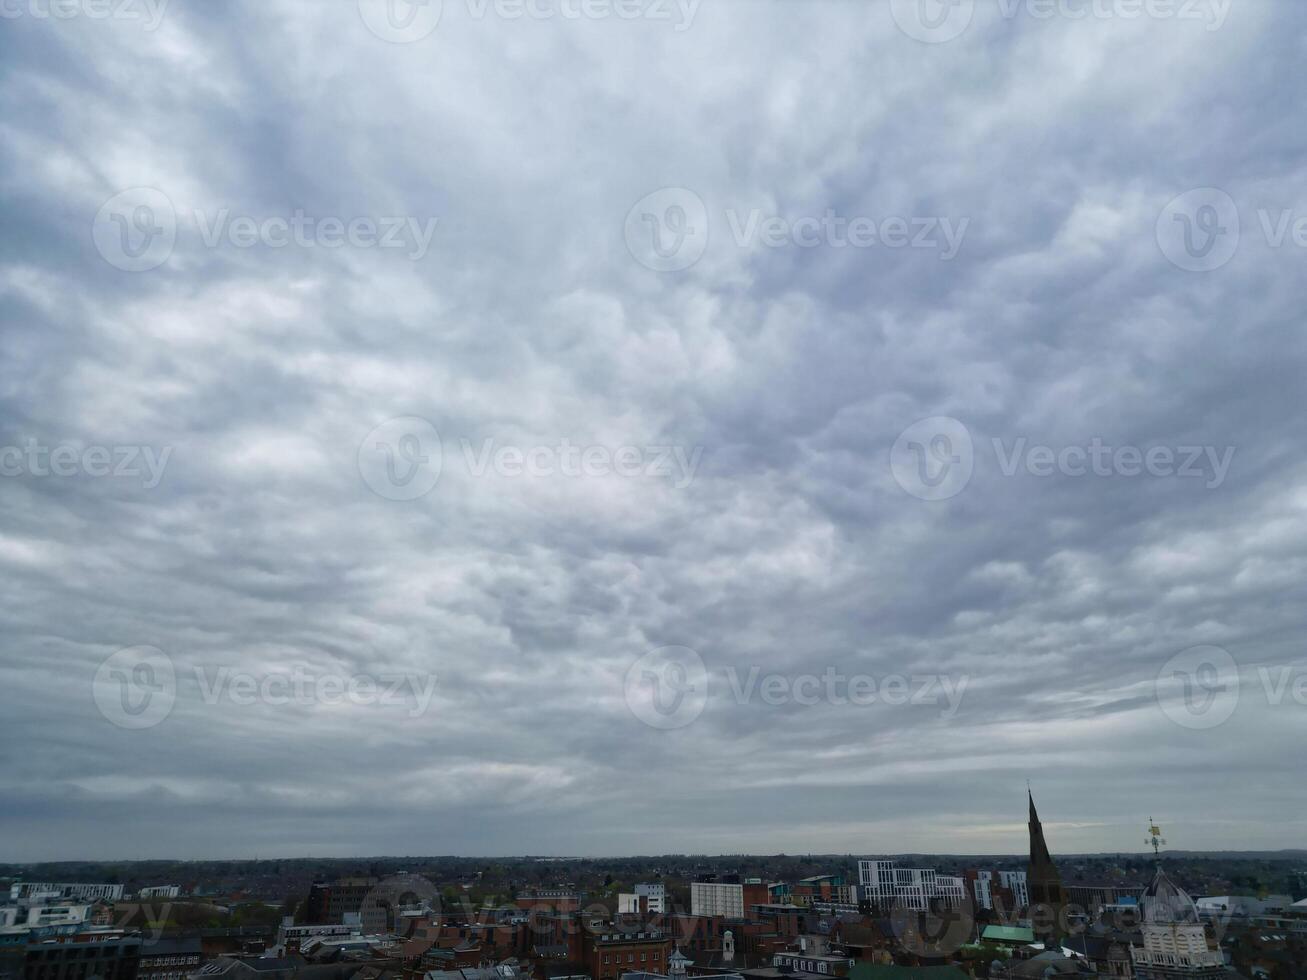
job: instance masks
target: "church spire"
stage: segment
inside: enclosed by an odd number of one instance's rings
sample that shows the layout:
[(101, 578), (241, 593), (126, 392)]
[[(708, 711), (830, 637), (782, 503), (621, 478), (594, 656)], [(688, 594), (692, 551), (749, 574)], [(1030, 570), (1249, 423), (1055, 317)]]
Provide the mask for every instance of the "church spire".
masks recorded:
[(1028, 787), (1029, 815), (1028, 823), (1030, 846), (1030, 862), (1032, 867), (1037, 864), (1050, 867), (1056, 876), (1056, 869), (1052, 864), (1051, 856), (1044, 837), (1042, 826), (1033, 800), (1033, 796)]
[(1032, 795), (1028, 788), (1029, 814), (1029, 841), (1030, 851), (1027, 878), (1030, 904), (1029, 913), (1033, 930), (1048, 946), (1059, 941), (1064, 925), (1061, 920), (1065, 903), (1065, 895), (1060, 876), (1052, 859), (1035, 806)]

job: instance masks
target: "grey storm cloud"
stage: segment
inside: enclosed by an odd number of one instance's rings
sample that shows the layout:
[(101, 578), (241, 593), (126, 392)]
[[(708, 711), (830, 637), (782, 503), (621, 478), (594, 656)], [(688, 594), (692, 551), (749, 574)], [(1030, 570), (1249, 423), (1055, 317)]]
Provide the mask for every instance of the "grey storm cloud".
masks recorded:
[[(1033, 780), (1055, 851), (1135, 850), (1151, 814), (1182, 848), (1301, 846), (1306, 808), (1298, 749), (1307, 731), (1302, 605), (1307, 548), (1302, 318), (1307, 132), (1296, 108), (1307, 8), (1290, 0), (1184, 4), (963, 2), (935, 34), (913, 0), (576, 4), (454, 0), (405, 11), (381, 1), (69, 4), (8, 0), (0, 26), (0, 214), (0, 714), (0, 831), (6, 858), (716, 851), (1015, 852), (1024, 849), (1024, 781)], [(1189, 678), (1227, 717), (1175, 718), (1169, 663), (1199, 644), (1228, 650), (1238, 670)], [(947, 468), (964, 448), (956, 438), (897, 439), (916, 422), (943, 417), (965, 431), (970, 477), (940, 500), (895, 461)], [(1233, 452), (1223, 470), (1181, 475), (1183, 446)], [(111, 699), (134, 685), (160, 699), (120, 716)], [(666, 646), (690, 648), (703, 664), (650, 662), (639, 659)], [(1139, 452), (1076, 468), (1095, 443)], [(1174, 454), (1170, 473), (1142, 463), (1157, 446)], [(881, 696), (850, 699), (854, 677)], [(946, 713), (940, 681), (961, 694)]]

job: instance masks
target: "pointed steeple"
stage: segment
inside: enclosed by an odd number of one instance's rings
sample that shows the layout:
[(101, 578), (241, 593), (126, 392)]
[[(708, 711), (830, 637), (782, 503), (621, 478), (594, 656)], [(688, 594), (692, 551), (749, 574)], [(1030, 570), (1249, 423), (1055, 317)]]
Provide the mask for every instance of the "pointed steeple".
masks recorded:
[(1063, 930), (1062, 914), (1065, 903), (1065, 895), (1060, 876), (1052, 859), (1033, 800), (1033, 796), (1028, 789), (1029, 809), (1029, 859), (1027, 879), (1030, 906), (1029, 913), (1033, 930), (1047, 944), (1058, 941)]
[[(1043, 865), (1052, 866), (1052, 859), (1043, 834), (1042, 825), (1039, 819), (1031, 792), (1028, 788), (1029, 814), (1028, 825), (1029, 829), (1030, 851), (1030, 862), (1032, 866), (1037, 862)], [(1056, 875), (1055, 866), (1053, 870)]]

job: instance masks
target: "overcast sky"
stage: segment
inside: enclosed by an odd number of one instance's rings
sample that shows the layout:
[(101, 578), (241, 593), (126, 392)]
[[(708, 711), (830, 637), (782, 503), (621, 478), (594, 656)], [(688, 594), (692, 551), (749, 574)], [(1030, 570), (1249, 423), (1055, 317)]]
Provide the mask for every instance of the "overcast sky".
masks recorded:
[(1293, 0), (1056, 3), (911, 1), (469, 0), (204, 3), (98, 0), (6, 0), (0, 28), (0, 350), (0, 859), (663, 852), (1023, 852), (1029, 779), (1053, 851), (1141, 851), (1150, 815), (1178, 848), (1279, 848), (1307, 844), (1304, 415), (1307, 131), (1300, 114), (1307, 7)]

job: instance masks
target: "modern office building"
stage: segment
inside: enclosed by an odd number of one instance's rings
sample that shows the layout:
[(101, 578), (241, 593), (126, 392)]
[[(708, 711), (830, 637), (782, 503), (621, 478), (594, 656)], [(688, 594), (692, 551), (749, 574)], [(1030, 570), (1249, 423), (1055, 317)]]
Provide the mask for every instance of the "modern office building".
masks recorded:
[(65, 941), (32, 943), (27, 945), (23, 954), (21, 973), (22, 980), (88, 980), (93, 977), (99, 980), (137, 980), (138, 967), (142, 941), (139, 937), (96, 938), (90, 941)]
[(372, 877), (348, 877), (329, 882), (315, 882), (311, 886), (305, 909), (305, 922), (309, 924), (325, 924), (342, 923), (346, 915), (360, 913), (366, 900), (379, 883), (379, 879)]
[(963, 876), (970, 889), (972, 898), (977, 908), (991, 910), (1000, 907), (1006, 912), (1017, 912), (1027, 907), (1029, 901), (1026, 871), (1000, 871), (984, 869), (968, 869)]
[(747, 879), (743, 881), (696, 881), (691, 883), (691, 914), (741, 919), (746, 917), (746, 912), (755, 905), (763, 905), (769, 902), (769, 887), (760, 879)]
[(918, 911), (926, 911), (935, 908), (961, 908), (967, 899), (967, 890), (964, 878), (939, 874), (933, 869), (898, 868), (894, 861), (886, 859), (859, 860), (859, 882), (857, 894), (860, 900), (870, 902), (886, 915), (894, 908)]

